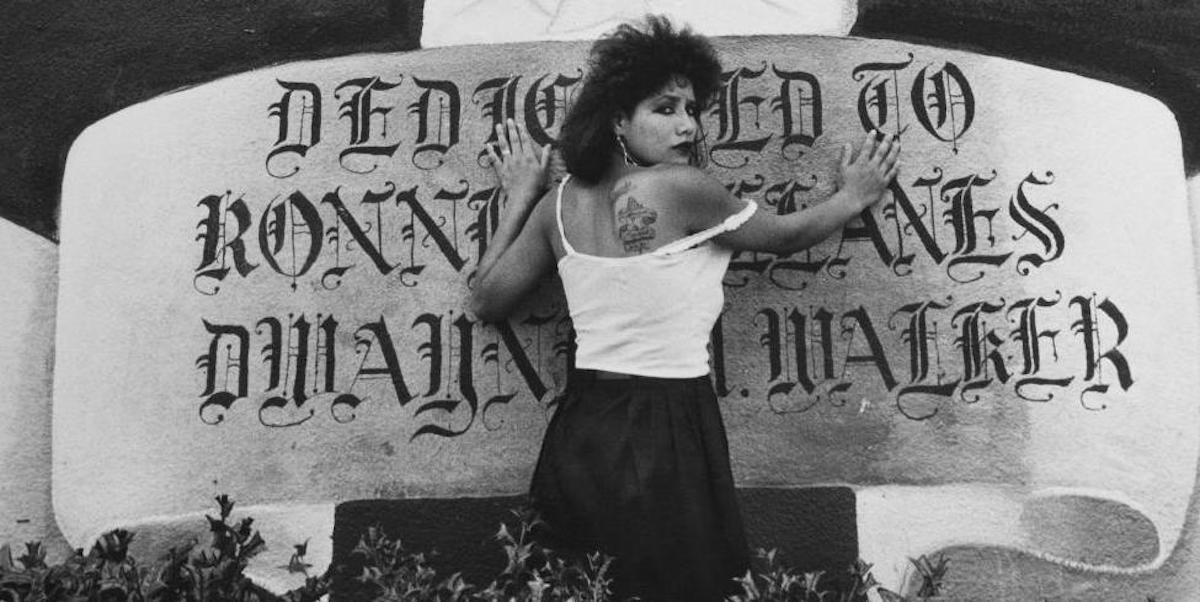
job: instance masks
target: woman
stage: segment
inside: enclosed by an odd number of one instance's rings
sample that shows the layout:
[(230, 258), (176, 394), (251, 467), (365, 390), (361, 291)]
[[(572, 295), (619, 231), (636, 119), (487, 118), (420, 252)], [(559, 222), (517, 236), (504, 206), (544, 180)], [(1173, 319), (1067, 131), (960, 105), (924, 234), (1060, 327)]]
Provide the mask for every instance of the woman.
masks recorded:
[(497, 127), (498, 151), (487, 149), (509, 200), (492, 242), (480, 261), (469, 308), (484, 321), (502, 320), (543, 275), (557, 265), (578, 340), (574, 369), (568, 377), (567, 394), (548, 427), (531, 487), (531, 501), (547, 522), (549, 545), (568, 550), (600, 550), (613, 555), (616, 594), (651, 600), (721, 600), (748, 567), (748, 551), (736, 502), (724, 428), (708, 375), (707, 338), (723, 306), (722, 278), (735, 249), (789, 254), (818, 243), (881, 198), (897, 171), (898, 141), (873, 132), (859, 150), (843, 147), (838, 190), (820, 205), (787, 215), (770, 215), (731, 195), (721, 183), (697, 167), (701, 134), (698, 116), (717, 92), (722, 68), (708, 40), (687, 30), (676, 31), (666, 19), (650, 17), (643, 28), (624, 24), (592, 47), (587, 76), (562, 127), (558, 143), (569, 175), (540, 203), (549, 151), (537, 155), (519, 124)]

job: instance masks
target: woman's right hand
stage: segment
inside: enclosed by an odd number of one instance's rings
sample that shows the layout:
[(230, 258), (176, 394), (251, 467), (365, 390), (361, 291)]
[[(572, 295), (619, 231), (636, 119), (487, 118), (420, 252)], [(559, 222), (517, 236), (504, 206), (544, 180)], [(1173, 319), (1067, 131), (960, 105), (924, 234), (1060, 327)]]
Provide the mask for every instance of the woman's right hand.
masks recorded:
[(539, 152), (535, 143), (519, 124), (510, 119), (496, 126), (496, 143), (487, 145), (486, 151), (503, 193), (497, 200), (505, 199), (499, 222), (477, 266), (468, 306), (469, 313), (481, 320), (490, 322), (503, 319), (512, 313), (520, 299), (537, 285), (543, 275), (553, 269), (554, 255), (547, 234), (554, 224), (553, 204), (537, 205), (546, 188), (550, 155), (549, 145)]
[(493, 145), (487, 145), (486, 150), (501, 187), (506, 191), (510, 201), (531, 202), (538, 200), (546, 189), (550, 150), (548, 145), (542, 149), (540, 156), (533, 141), (523, 127), (510, 118), (505, 123), (495, 125), (497, 142)]
[(839, 188), (851, 202), (859, 203), (859, 210), (872, 206), (881, 199), (889, 184), (896, 176), (899, 170), (898, 160), (900, 149), (900, 140), (890, 134), (882, 134), (875, 129), (867, 133), (867, 138), (855, 155), (849, 142), (844, 146), (840, 165)]

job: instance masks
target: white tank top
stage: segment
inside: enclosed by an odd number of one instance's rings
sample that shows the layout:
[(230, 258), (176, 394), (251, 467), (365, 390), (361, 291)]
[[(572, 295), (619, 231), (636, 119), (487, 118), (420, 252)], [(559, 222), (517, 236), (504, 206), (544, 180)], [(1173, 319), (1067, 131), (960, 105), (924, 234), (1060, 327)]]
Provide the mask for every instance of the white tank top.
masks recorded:
[(749, 200), (745, 208), (714, 227), (674, 241), (645, 254), (627, 257), (604, 257), (577, 252), (566, 238), (562, 217), (562, 193), (570, 175), (559, 184), (556, 202), (556, 220), (565, 255), (558, 261), (558, 268), (577, 338), (576, 367), (655, 377), (688, 378), (706, 375), (709, 371), (707, 346), (711, 330), (723, 307), (724, 298), (722, 282), (733, 252), (708, 240), (714, 236), (740, 227), (757, 210), (757, 205)]

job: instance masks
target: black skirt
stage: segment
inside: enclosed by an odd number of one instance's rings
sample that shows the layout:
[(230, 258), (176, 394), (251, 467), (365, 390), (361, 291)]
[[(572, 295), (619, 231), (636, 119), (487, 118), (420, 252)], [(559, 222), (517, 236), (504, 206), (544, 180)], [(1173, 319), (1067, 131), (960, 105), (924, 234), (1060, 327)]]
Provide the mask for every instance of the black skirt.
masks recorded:
[(591, 370), (572, 371), (565, 398), (548, 426), (531, 486), (531, 502), (548, 526), (541, 537), (549, 548), (578, 553), (599, 550), (615, 557), (612, 569), (617, 600), (636, 595), (649, 602), (720, 600), (737, 590), (734, 579), (747, 572), (749, 556), (730, 467), (727, 438), (715, 396), (708, 378), (674, 379), (640, 377), (618, 380), (597, 379)]

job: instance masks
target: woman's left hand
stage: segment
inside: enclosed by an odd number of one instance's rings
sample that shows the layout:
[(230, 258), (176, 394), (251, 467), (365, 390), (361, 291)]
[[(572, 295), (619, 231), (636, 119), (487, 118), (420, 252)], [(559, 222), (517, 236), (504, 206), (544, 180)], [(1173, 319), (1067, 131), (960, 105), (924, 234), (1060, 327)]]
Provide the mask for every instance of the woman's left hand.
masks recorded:
[(487, 145), (486, 150), (501, 187), (507, 192), (510, 201), (525, 202), (532, 203), (539, 199), (546, 188), (550, 155), (550, 147), (546, 146), (538, 153), (536, 146), (522, 126), (509, 118), (505, 124), (496, 125), (496, 143)]

